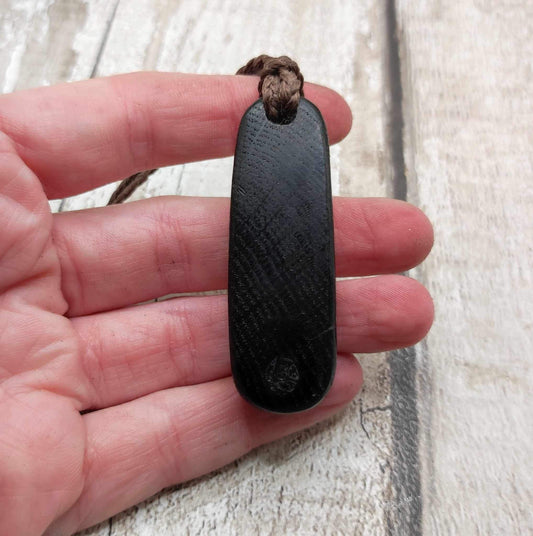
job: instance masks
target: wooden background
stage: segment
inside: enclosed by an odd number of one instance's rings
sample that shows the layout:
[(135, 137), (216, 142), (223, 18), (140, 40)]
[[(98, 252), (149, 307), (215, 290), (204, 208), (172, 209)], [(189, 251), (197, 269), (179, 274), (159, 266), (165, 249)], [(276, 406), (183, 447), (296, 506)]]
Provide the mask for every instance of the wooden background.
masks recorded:
[[(287, 54), (297, 59), (307, 79), (333, 87), (348, 99), (355, 119), (351, 135), (332, 150), (333, 193), (348, 196), (396, 196), (422, 207), (435, 225), (436, 243), (433, 253), (412, 275), (428, 286), (436, 302), (436, 322), (428, 337), (416, 347), (386, 354), (361, 356), (366, 378), (364, 390), (345, 412), (325, 424), (260, 449), (213, 474), (162, 493), (148, 501), (84, 533), (93, 536), (204, 534), (524, 535), (533, 533), (533, 376), (531, 364), (533, 295), (533, 3), (529, 0), (303, 0), (297, 1), (207, 0), (0, 0), (0, 87), (3, 92), (114, 73), (148, 69), (229, 74), (258, 53)], [(161, 169), (135, 198), (164, 194), (229, 196), (232, 165), (231, 158)], [(104, 205), (114, 185), (53, 204), (55, 211)]]

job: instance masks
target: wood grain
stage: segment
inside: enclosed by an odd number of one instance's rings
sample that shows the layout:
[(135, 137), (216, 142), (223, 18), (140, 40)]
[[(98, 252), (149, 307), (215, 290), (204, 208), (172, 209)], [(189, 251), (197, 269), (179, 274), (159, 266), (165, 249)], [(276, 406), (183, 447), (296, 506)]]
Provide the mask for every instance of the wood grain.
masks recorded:
[(299, 100), (296, 115), (289, 124), (275, 124), (265, 116), (264, 100), (258, 100), (244, 115), (241, 121), (235, 152), (232, 191), (229, 246), (228, 291), (228, 311), (231, 366), (234, 382), (242, 396), (259, 407), (280, 413), (303, 411), (317, 405), (324, 397), (332, 384), (335, 374), (337, 351), (333, 219), (328, 142), (326, 127), (319, 109), (302, 96)]
[(422, 464), (423, 534), (527, 534), (533, 530), (532, 412), (533, 374), (531, 366), (533, 284), (532, 269), (533, 207), (532, 154), (533, 112), (531, 59), (532, 55), (533, 8), (529, 2), (480, 0), (469, 3), (430, 1), (413, 8), (413, 2), (398, 1), (398, 19), (404, 93), (405, 153), (408, 198), (422, 207), (435, 225), (436, 248), (417, 274), (436, 298), (436, 322), (425, 342), (417, 347), (418, 404), (420, 420), (420, 457)]

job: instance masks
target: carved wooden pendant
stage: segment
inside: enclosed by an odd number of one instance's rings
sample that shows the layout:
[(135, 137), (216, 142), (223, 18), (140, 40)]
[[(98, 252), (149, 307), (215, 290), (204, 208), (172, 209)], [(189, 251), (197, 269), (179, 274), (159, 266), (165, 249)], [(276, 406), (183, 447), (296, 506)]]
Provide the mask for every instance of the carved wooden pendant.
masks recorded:
[(335, 281), (333, 228), (328, 144), (325, 125), (318, 108), (302, 97), (295, 118), (290, 124), (275, 124), (267, 119), (261, 99), (250, 107), (243, 117), (239, 131), (234, 164), (231, 205), (228, 300), (231, 359), (234, 381), (242, 396), (256, 406), (273, 412), (290, 413), (308, 409), (319, 403), (330, 387), (334, 375), (336, 356)]

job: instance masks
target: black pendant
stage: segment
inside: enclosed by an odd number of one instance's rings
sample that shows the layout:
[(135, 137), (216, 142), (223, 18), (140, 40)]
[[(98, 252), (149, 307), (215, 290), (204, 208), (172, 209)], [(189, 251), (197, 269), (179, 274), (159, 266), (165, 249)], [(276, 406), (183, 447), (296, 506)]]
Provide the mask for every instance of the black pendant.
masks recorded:
[(285, 413), (301, 411), (313, 407), (326, 395), (334, 376), (336, 356), (335, 281), (333, 228), (328, 144), (325, 125), (318, 109), (306, 99), (301, 98), (295, 119), (289, 124), (276, 124), (267, 119), (261, 99), (253, 104), (242, 118), (237, 141), (232, 184), (228, 294), (230, 343), (232, 370), (235, 383), (242, 396), (254, 405), (270, 411)]

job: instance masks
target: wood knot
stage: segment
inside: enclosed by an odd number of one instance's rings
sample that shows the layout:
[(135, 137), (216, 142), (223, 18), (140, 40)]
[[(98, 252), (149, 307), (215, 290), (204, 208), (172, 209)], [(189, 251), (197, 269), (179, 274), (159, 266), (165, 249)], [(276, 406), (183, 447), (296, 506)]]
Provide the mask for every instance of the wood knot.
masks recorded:
[(275, 58), (267, 55), (261, 55), (252, 59), (235, 74), (256, 75), (260, 76), (258, 87), (259, 94), (263, 101), (265, 112), (269, 120), (275, 123), (282, 124), (290, 123), (295, 118), (300, 98), (304, 96), (303, 89), (304, 80), (297, 63), (287, 56), (283, 56)]

